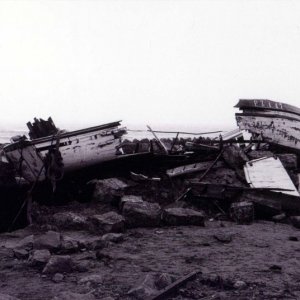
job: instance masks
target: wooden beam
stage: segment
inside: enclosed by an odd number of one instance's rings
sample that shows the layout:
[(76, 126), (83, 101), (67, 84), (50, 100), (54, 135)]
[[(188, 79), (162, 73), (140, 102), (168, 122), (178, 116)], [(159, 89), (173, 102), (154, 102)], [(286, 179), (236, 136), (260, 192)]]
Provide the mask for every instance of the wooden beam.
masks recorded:
[(147, 125), (147, 127), (149, 130), (154, 136), (159, 145), (160, 145), (166, 154), (168, 154), (168, 149), (166, 147), (157, 136), (154, 131), (153, 131), (149, 125)]
[(177, 280), (176, 281), (157, 293), (155, 296), (151, 296), (146, 299), (148, 300), (163, 300), (167, 297), (172, 293), (181, 286), (185, 284), (187, 282), (194, 279), (201, 271), (197, 270), (199, 271), (194, 271), (183, 277)]

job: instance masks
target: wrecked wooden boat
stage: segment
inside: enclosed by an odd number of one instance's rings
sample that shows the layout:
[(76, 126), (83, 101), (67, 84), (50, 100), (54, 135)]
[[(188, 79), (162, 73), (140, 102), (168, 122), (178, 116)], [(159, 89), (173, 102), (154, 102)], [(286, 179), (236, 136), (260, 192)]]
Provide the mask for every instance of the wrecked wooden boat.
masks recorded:
[(237, 123), (240, 129), (249, 131), (252, 135), (254, 139), (258, 140), (293, 150), (298, 152), (300, 149), (300, 108), (283, 103), (262, 99), (241, 99), (235, 107), (239, 108), (243, 112), (235, 114)]
[(40, 181), (44, 180), (50, 172), (56, 172), (55, 177), (59, 177), (63, 174), (57, 174), (58, 172), (69, 172), (81, 169), (107, 161), (115, 159), (120, 154), (118, 148), (122, 141), (122, 137), (126, 132), (126, 128), (121, 128), (119, 121), (69, 132), (61, 131), (55, 126), (51, 118), (46, 121), (35, 119), (34, 124), (28, 123), (30, 140), (29, 141), (25, 136), (12, 138), (13, 143), (6, 145), (3, 150), (5, 156), (14, 166), (16, 171), (29, 182)]

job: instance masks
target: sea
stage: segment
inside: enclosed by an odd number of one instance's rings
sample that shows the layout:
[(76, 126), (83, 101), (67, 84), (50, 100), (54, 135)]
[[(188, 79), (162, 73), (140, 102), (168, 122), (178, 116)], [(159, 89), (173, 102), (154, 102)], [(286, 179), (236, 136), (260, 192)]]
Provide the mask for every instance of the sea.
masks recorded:
[[(203, 136), (213, 138), (225, 133), (226, 131), (219, 132), (212, 129), (208, 130), (210, 129), (203, 130), (203, 127), (202, 130), (192, 130), (194, 131), (188, 134), (186, 133), (181, 133), (179, 134), (179, 138), (188, 138), (199, 137), (201, 132), (202, 137)], [(0, 144), (6, 143), (10, 143), (11, 142), (11, 138), (15, 136), (22, 136), (24, 135), (28, 137), (28, 131), (22, 130), (8, 130), (0, 129)], [(122, 137), (125, 139), (132, 140), (136, 139), (140, 140), (144, 138), (152, 139), (154, 138), (153, 133), (146, 130), (140, 130), (132, 129), (132, 130), (127, 128), (128, 130), (127, 134)], [(176, 137), (176, 131), (172, 132), (157, 132), (155, 133), (158, 138), (172, 138)], [(211, 132), (209, 133), (207, 135), (207, 132)]]
[(20, 135), (20, 136), (27, 135), (28, 133), (27, 131), (19, 130), (0, 130), (0, 144), (6, 143), (10, 143), (12, 137)]

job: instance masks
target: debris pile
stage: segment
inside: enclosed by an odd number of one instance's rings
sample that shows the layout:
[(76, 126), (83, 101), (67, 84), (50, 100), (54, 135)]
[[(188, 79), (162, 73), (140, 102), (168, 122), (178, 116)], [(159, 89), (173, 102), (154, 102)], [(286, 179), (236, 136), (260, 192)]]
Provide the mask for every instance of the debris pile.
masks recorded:
[[(10, 264), (14, 259), (20, 267), (34, 272), (56, 284), (66, 283), (66, 277), (70, 286), (76, 282), (76, 292), (60, 290), (52, 299), (146, 299), (168, 299), (165, 297), (183, 297), (177, 299), (205, 299), (208, 295), (206, 286), (212, 286), (216, 289), (240, 291), (254, 285), (240, 278), (229, 279), (219, 275), (211, 276), (198, 270), (191, 273), (155, 272), (149, 267), (143, 266), (146, 276), (136, 276), (124, 290), (118, 286), (118, 295), (100, 288), (107, 285), (107, 278), (94, 272), (95, 266), (111, 269), (117, 264), (120, 272), (125, 268), (121, 261), (135, 261), (145, 240), (142, 238), (149, 232), (159, 239), (159, 235), (170, 231), (173, 240), (182, 231), (213, 230), (209, 241), (186, 240), (186, 246), (195, 243), (200, 247), (209, 247), (213, 244), (231, 246), (236, 236), (230, 232), (222, 231), (223, 227), (239, 224), (253, 226), (265, 219), (275, 223), (283, 223), (290, 228), (300, 228), (299, 160), (298, 141), (293, 135), (294, 147), (291, 147), (291, 137), (277, 119), (264, 109), (268, 103), (268, 110), (273, 108), (276, 112), (276, 118), (290, 118), (291, 114), (300, 115), (300, 111), (286, 105), (260, 100), (243, 100), (237, 106), (245, 111), (236, 115), (239, 128), (250, 131), (251, 137), (243, 138), (244, 131), (238, 130), (213, 138), (179, 139), (179, 133), (172, 139), (160, 140), (152, 129), (148, 127), (155, 139), (149, 140), (122, 141), (121, 137), (126, 134), (126, 128), (119, 128), (120, 121), (72, 132), (60, 131), (49, 117), (48, 121), (35, 119), (34, 124), (28, 123), (30, 140), (25, 137), (15, 137), (12, 143), (1, 147), (0, 188), (2, 203), (1, 231), (7, 231), (28, 226), (20, 231), (22, 238), (16, 234), (13, 241), (0, 241), (0, 259)], [(202, 258), (192, 254), (184, 260), (185, 264), (200, 263)], [(121, 254), (113, 250), (123, 244), (127, 245)], [(248, 113), (258, 119), (253, 124), (249, 123)], [(289, 242), (298, 241), (298, 237), (290, 235)], [(211, 228), (212, 224), (217, 224), (217, 229)], [(79, 278), (71, 280), (74, 273)], [(88, 276), (78, 276), (82, 273), (88, 273)], [(269, 137), (271, 131), (274, 138)]]

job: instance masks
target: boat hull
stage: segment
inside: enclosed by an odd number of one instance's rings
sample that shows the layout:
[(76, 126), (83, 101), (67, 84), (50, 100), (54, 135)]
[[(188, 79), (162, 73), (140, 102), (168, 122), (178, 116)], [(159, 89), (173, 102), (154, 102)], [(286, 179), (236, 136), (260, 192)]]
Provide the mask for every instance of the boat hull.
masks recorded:
[(285, 110), (280, 110), (279, 107), (285, 107), (283, 103), (279, 103), (276, 110), (269, 107), (259, 107), (253, 108), (250, 101), (248, 107), (244, 99), (243, 106), (239, 108), (244, 111), (241, 113), (236, 113), (236, 118), (237, 124), (241, 130), (246, 130), (255, 135), (256, 138), (261, 135), (262, 140), (271, 144), (275, 144), (284, 147), (300, 151), (300, 116), (296, 110), (296, 112)]
[[(15, 166), (18, 173), (20, 161), (24, 161), (24, 153), (29, 152), (26, 158), (26, 165), (38, 165), (42, 164), (40, 162), (45, 162), (46, 155), (52, 150), (59, 150), (62, 159), (63, 169), (66, 173), (96, 165), (112, 160), (118, 157), (118, 149), (122, 141), (122, 135), (126, 133), (125, 128), (119, 128), (120, 122), (116, 122), (76, 131), (60, 133), (55, 135), (41, 138), (29, 141), (23, 140), (10, 144), (3, 149), (6, 156)], [(38, 178), (38, 180), (43, 180), (45, 176), (39, 176), (39, 169), (45, 164), (43, 163), (41, 167), (34, 170), (32, 178)], [(27, 181), (32, 181), (29, 175)]]

